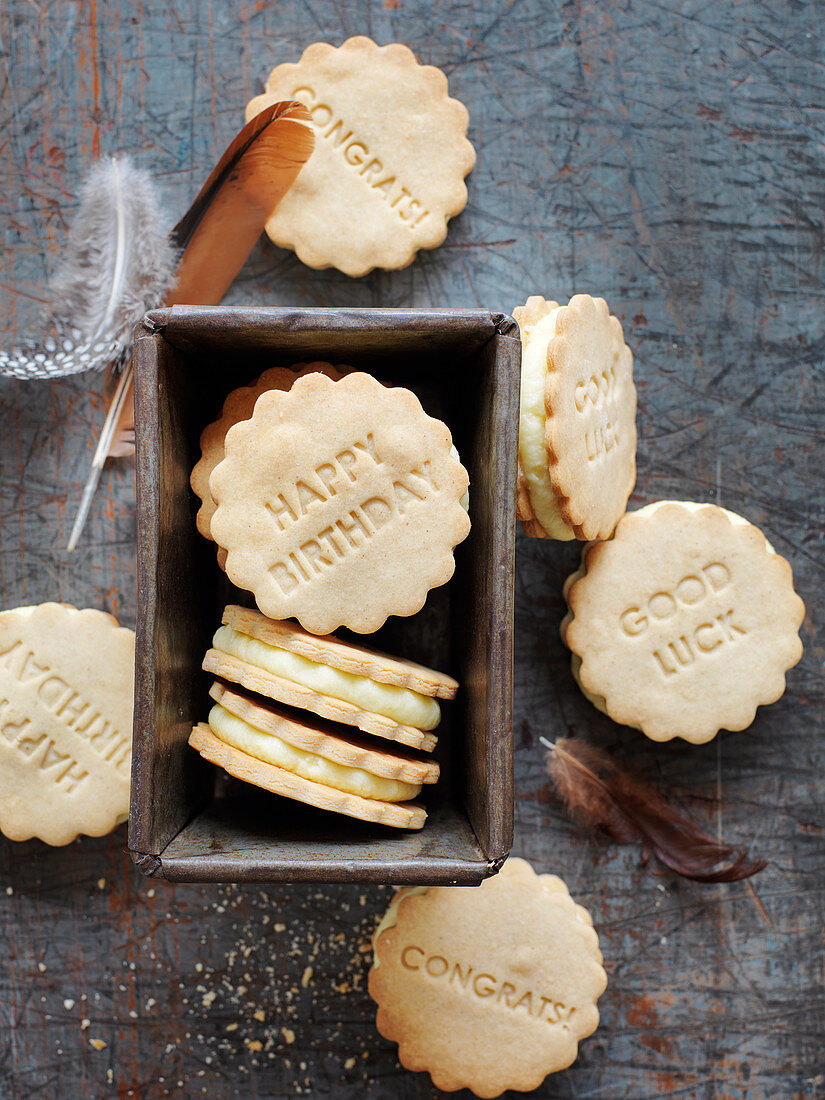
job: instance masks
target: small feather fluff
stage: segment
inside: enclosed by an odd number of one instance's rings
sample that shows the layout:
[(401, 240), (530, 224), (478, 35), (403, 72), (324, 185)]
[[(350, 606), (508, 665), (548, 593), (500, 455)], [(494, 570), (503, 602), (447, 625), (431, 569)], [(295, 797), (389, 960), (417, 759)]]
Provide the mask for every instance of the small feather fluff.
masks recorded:
[(8, 352), (0, 351), (0, 373), (26, 379), (56, 377), (103, 368), (121, 359), (131, 343), (133, 326), (147, 310), (159, 306), (172, 280), (176, 257), (152, 179), (126, 157), (102, 159), (91, 171), (83, 187), (80, 201), (59, 266), (51, 283), (51, 330), (40, 345), (33, 340)]
[(646, 857), (650, 851), (669, 868), (684, 877), (703, 882), (731, 882), (749, 877), (766, 867), (766, 860), (749, 858), (747, 853), (705, 833), (685, 814), (674, 806), (656, 789), (620, 768), (606, 753), (577, 739), (560, 738), (553, 744), (542, 741), (550, 750), (547, 761), (548, 772), (558, 794), (573, 819), (620, 844), (641, 843)]

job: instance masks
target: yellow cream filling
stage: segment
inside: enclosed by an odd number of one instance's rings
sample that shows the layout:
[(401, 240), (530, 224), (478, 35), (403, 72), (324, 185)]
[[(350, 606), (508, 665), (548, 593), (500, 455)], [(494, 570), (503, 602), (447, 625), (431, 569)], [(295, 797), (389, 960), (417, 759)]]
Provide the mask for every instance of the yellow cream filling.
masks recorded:
[(329, 697), (349, 702), (365, 711), (383, 716), (401, 725), (408, 725), (423, 731), (434, 730), (440, 719), (440, 709), (436, 700), (406, 688), (379, 683), (365, 676), (346, 672), (319, 663), (238, 632), (228, 625), (222, 625), (216, 632), (213, 639), (213, 648), (248, 662), (273, 674)]
[(420, 791), (420, 785), (407, 783), (374, 775), (364, 770), (339, 764), (314, 753), (296, 748), (275, 735), (258, 729), (216, 704), (210, 712), (208, 721), (213, 733), (223, 742), (257, 759), (284, 769), (301, 777), (334, 789), (366, 798), (392, 802), (401, 802), (414, 798)]
[(519, 456), (531, 503), (535, 515), (550, 537), (561, 540), (572, 540), (575, 536), (573, 529), (563, 520), (558, 501), (550, 482), (545, 441), (546, 411), (545, 400), (547, 352), (549, 341), (554, 335), (560, 306), (541, 320), (523, 335), (519, 444)]

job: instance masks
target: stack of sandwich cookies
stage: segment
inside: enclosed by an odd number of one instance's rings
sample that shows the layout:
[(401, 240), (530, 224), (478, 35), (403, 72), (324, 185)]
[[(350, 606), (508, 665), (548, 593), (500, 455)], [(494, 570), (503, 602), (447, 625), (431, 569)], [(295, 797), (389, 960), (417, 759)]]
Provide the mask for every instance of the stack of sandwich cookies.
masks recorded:
[(536, 295), (512, 312), (520, 326), (523, 349), (519, 447), (518, 514), (528, 536), (562, 539), (608, 539), (625, 508), (636, 477), (636, 396), (632, 372), (632, 355), (624, 342), (621, 325), (610, 313), (603, 299), (577, 294), (565, 307)]
[[(427, 815), (422, 807), (409, 802), (419, 794), (421, 785), (438, 781), (438, 764), (357, 736), (352, 727), (405, 747), (431, 752), (437, 743), (434, 730), (441, 716), (437, 700), (454, 697), (458, 683), (442, 673), (334, 638), (311, 635), (293, 623), (269, 620), (257, 611), (229, 605), (202, 666), (231, 685), (216, 683), (210, 691), (215, 702), (207, 725), (198, 725), (189, 740), (201, 754), (237, 777), (295, 799), (361, 819), (404, 828), (421, 828)], [(285, 707), (307, 710), (325, 721), (304, 719)], [(237, 690), (234, 684), (258, 695), (254, 700)]]
[(564, 593), (570, 609), (562, 625), (562, 638), (572, 652), (573, 673), (586, 697), (615, 721), (638, 728), (653, 740), (663, 741), (678, 737), (697, 744), (709, 741), (722, 729), (743, 730), (753, 723), (757, 707), (777, 701), (785, 691), (785, 673), (797, 663), (803, 653), (799, 633), (805, 606), (794, 590), (790, 566), (747, 519), (714, 505), (680, 501), (661, 501), (624, 516), (610, 542), (585, 546), (580, 567), (566, 582)]
[(358, 633), (373, 633), (390, 615), (409, 616), (421, 609), (430, 590), (447, 582), (455, 569), (453, 550), (469, 533), (470, 521), (462, 502), (468, 486), (468, 473), (454, 455), (450, 433), (445, 424), (427, 415), (411, 390), (384, 386), (369, 375), (355, 372), (337, 381), (315, 372), (298, 379), (288, 392), (270, 390), (258, 397), (252, 417), (231, 427), (225, 436), (225, 456), (212, 471), (208, 486), (218, 506), (209, 522), (212, 535), (227, 552), (225, 570), (234, 584), (252, 592), (261, 611), (272, 619), (296, 618), (308, 631), (324, 635), (343, 625)]
[(369, 993), (378, 1004), (377, 1027), (383, 1036), (399, 1044), (399, 1059), (406, 1068), (429, 1072), (436, 1087), (446, 1091), (468, 1088), (480, 1097), (496, 1097), (507, 1089), (526, 1090), (537, 1088), (548, 1074), (568, 1067), (576, 1058), (579, 1042), (596, 1030), (599, 1018), (596, 1003), (607, 983), (596, 934), (589, 913), (571, 899), (564, 883), (553, 875), (538, 876), (525, 860), (508, 859), (500, 873), (477, 888), (413, 887), (399, 891), (373, 938), (374, 959), (369, 978)]
[[(344, 366), (334, 367), (329, 363), (318, 361), (307, 365), (297, 364), (291, 368), (275, 367), (268, 369), (250, 386), (241, 387), (231, 391), (225, 400), (220, 417), (205, 428), (200, 437), (201, 457), (193, 469), (190, 478), (191, 488), (201, 502), (196, 518), (196, 526), (203, 537), (214, 541), (211, 529), (211, 521), (216, 505), (209, 488), (209, 479), (213, 470), (223, 458), (225, 453), (224, 441), (227, 431), (235, 424), (251, 417), (258, 397), (270, 390), (289, 390), (297, 378), (309, 373), (322, 373), (331, 378), (338, 378), (350, 368)], [(219, 547), (218, 560), (222, 569), (225, 565), (226, 551)]]

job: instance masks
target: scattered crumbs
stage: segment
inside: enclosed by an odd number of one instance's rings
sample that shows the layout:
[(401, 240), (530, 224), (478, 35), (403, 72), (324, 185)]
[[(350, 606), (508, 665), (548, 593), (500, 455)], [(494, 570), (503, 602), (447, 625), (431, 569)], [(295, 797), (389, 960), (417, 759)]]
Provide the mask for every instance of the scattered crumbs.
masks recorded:
[(93, 1038), (89, 1040), (90, 1045), (97, 1051), (101, 1051), (107, 1047), (107, 1044), (103, 1039)]
[(663, 893), (666, 893), (666, 886), (662, 883), (661, 882), (656, 884), (657, 890), (658, 890)]
[(238, 1023), (232, 1023), (227, 1025), (225, 1030), (228, 1032), (235, 1032), (238, 1028)]
[(260, 1009), (255, 1011), (253, 1015), (256, 1020), (260, 1022), (264, 1022), (266, 1018), (265, 1010)]
[(46, 971), (46, 966), (43, 962), (38, 962), (37, 967), (38, 971), (42, 972), (41, 973)]
[(147, 892), (146, 896), (150, 899), (155, 897), (156, 892), (154, 888), (150, 888)]
[(660, 944), (664, 946), (665, 945), (667, 944), (668, 940), (666, 936), (663, 936), (660, 940)]
[(311, 966), (307, 966), (303, 972), (301, 980), (301, 985), (305, 990), (309, 985), (313, 975), (313, 969)]
[(256, 1052), (260, 1052), (263, 1048), (263, 1044), (258, 1040), (253, 1040), (247, 1039), (245, 1041), (247, 1046), (250, 1051)]
[(101, 878), (97, 880), (97, 889), (101, 890), (105, 889), (106, 883), (106, 878)]
[(200, 962), (196, 962), (195, 967), (196, 972), (200, 973), (202, 972), (204, 968), (202, 963)]
[(149, 997), (146, 1001), (146, 1009), (149, 1010), (155, 1006), (156, 1002), (155, 998)]
[(130, 1010), (128, 1015), (132, 1019), (137, 1019), (138, 1017), (138, 1013), (134, 1010)]
[(360, 895), (359, 900), (359, 905), (362, 907), (366, 906), (367, 902), (367, 900), (366, 895)]
[(216, 994), (215, 991), (209, 991), (204, 994), (202, 999), (202, 1003), (204, 1007), (210, 1007), (214, 1002), (216, 998)]
[(349, 1057), (344, 1063), (344, 1069), (349, 1070), (353, 1069), (356, 1064), (356, 1057)]
[(282, 923), (276, 923), (274, 926), (274, 930), (279, 933), (283, 933), (286, 929), (286, 925)]
[(81, 1030), (87, 1030), (90, 1025), (90, 1018), (83, 1018), (81, 1021)]
[(107, 1078), (107, 1083), (112, 1084), (113, 1082), (113, 1071), (111, 1068), (107, 1068), (106, 1074)]
[(13, 887), (9, 886), (6, 889), (6, 894), (9, 896), (13, 895), (14, 892)]
[(286, 1043), (290, 1044), (294, 1043), (295, 1039), (295, 1034), (293, 1030), (286, 1027), (281, 1027), (281, 1033)]

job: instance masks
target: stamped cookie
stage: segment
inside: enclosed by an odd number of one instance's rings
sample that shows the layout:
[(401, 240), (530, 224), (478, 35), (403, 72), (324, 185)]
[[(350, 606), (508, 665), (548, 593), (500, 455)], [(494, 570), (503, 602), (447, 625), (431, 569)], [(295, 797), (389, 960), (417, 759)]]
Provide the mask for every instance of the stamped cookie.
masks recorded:
[(623, 513), (636, 480), (636, 395), (632, 373), (632, 354), (624, 342), (620, 321), (609, 313), (605, 300), (582, 294), (574, 296), (566, 307), (536, 295), (512, 312), (520, 327), (523, 347), (517, 512), (528, 536), (561, 539), (608, 539)]
[(774, 551), (759, 529), (741, 517), (715, 505), (662, 500), (623, 517), (611, 541), (585, 547), (582, 568), (569, 579), (564, 592), (570, 609), (561, 636), (573, 654), (574, 672), (586, 697), (616, 721), (639, 729), (656, 742), (679, 737), (696, 744), (709, 741), (722, 729), (743, 730), (753, 722), (757, 707), (777, 701), (785, 691), (785, 673), (799, 661), (803, 650), (798, 632), (804, 617), (804, 604), (794, 590), (790, 565)]
[(467, 139), (468, 115), (465, 106), (448, 95), (447, 77), (437, 68), (419, 64), (411, 50), (400, 43), (381, 47), (365, 36), (350, 38), (337, 48), (320, 42), (307, 47), (299, 62), (278, 65), (271, 73), (264, 93), (247, 104), (246, 121), (278, 100), (298, 100), (308, 107), (316, 133), (316, 145), (312, 155), (265, 228), (276, 245), (293, 249), (305, 264), (317, 268), (333, 266), (350, 276), (362, 276), (374, 268), (395, 269), (410, 265), (418, 249), (433, 249), (444, 241), (449, 220), (463, 210), (468, 197), (464, 179), (475, 163), (475, 151)]
[(414, 393), (399, 387), (386, 387), (367, 374), (353, 373), (335, 382), (316, 372), (299, 379), (288, 392), (270, 391), (259, 396), (252, 417), (230, 428), (225, 439), (225, 457), (212, 472), (209, 488), (218, 505), (210, 521), (213, 538), (227, 551), (226, 572), (235, 585), (253, 592), (260, 611), (274, 619), (296, 618), (310, 633), (326, 634), (343, 625), (360, 634), (376, 631), (389, 615), (410, 616), (422, 608), (430, 589), (448, 582), (454, 570), (453, 548), (469, 534), (470, 520), (461, 502), (468, 485), (467, 471), (451, 454), (451, 436), (445, 424), (426, 415)]
[(278, 702), (309, 711), (331, 721), (339, 722), (409, 747), (431, 751), (437, 743), (433, 731), (441, 719), (437, 698), (452, 698), (458, 683), (446, 675), (329, 636), (316, 637), (306, 633), (294, 624), (269, 620), (258, 612), (231, 605), (225, 609), (222, 626), (215, 633), (212, 646), (202, 661), (204, 670)]
[(590, 915), (572, 901), (563, 882), (554, 876), (538, 876), (524, 860), (509, 859), (499, 874), (475, 888), (449, 887), (412, 888), (400, 891), (376, 931), (368, 991), (378, 1005), (377, 1028), (384, 1037), (399, 1044), (399, 1061), (408, 1069), (429, 1072), (435, 1087), (449, 1092), (466, 1087), (481, 1098), (493, 1098), (508, 1089), (528, 1091), (537, 1088), (548, 1074), (568, 1067), (576, 1058), (580, 1041), (594, 1032), (600, 1020), (596, 1003), (608, 984)]
[(197, 514), (196, 523), (199, 532), (207, 539), (212, 539), (211, 521), (216, 505), (209, 489), (209, 479), (214, 468), (224, 457), (224, 441), (227, 431), (235, 424), (251, 417), (258, 397), (269, 390), (289, 390), (297, 378), (309, 373), (323, 373), (332, 378), (340, 378), (350, 368), (344, 367), (334, 367), (328, 363), (318, 361), (307, 365), (297, 364), (293, 368), (273, 367), (264, 372), (252, 385), (232, 390), (226, 399), (220, 417), (205, 428), (200, 436), (201, 457), (193, 469), (190, 478), (190, 484), (194, 493), (202, 502)]
[(135, 633), (119, 626), (112, 616), (94, 609), (79, 610), (64, 604), (50, 603), (0, 612), (0, 831), (11, 840), (38, 838), (51, 845), (65, 845), (81, 835), (104, 835), (128, 817), (130, 780)]

